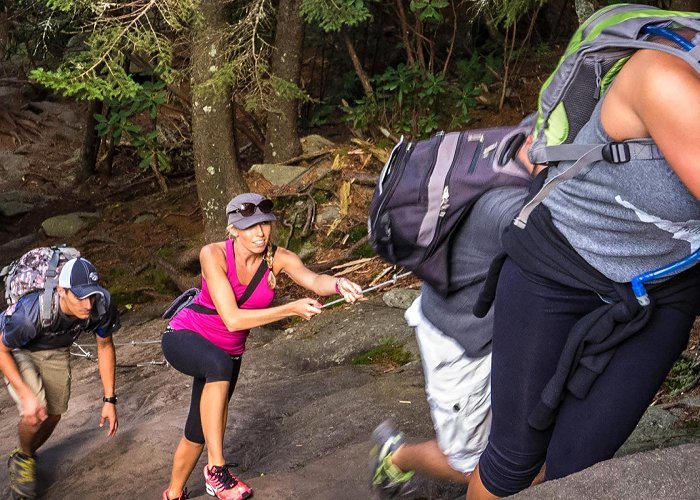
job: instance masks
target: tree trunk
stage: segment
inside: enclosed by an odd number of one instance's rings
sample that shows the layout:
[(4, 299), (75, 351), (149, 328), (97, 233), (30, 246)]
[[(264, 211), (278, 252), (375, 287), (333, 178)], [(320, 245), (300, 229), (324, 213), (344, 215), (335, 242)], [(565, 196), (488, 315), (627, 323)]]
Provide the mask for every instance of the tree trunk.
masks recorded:
[(670, 6), (671, 10), (687, 11), (692, 12), (696, 12), (700, 11), (700, 0), (671, 0)]
[(575, 8), (578, 19), (580, 25), (591, 16), (595, 12), (596, 8), (592, 0), (575, 0)]
[(76, 173), (76, 183), (80, 184), (96, 172), (96, 164), (100, 143), (100, 139), (95, 128), (97, 123), (93, 115), (102, 113), (103, 104), (101, 100), (89, 101), (82, 145), (78, 162), (78, 169)]
[(193, 31), (193, 38), (191, 58), (193, 95), (192, 104), (192, 136), (196, 179), (199, 202), (202, 210), (205, 234), (205, 241), (210, 242), (224, 237), (226, 224), (225, 206), (234, 195), (248, 190), (238, 166), (235, 153), (234, 118), (231, 87), (227, 87), (222, 91), (214, 92), (204, 84), (211, 78), (212, 72), (224, 62), (225, 40), (222, 36), (226, 29), (227, 9), (228, 0), (201, 0), (202, 22)]
[[(304, 25), (299, 12), (299, 0), (280, 0), (277, 13), (275, 48), (272, 58), (272, 73), (275, 78), (286, 81), (298, 86), (300, 81), (301, 59), (304, 34)], [(275, 93), (270, 104), (270, 110), (267, 114), (267, 123), (264, 159), (265, 163), (279, 163), (298, 155), (302, 151), (297, 129), (298, 105), (298, 99), (284, 96)]]

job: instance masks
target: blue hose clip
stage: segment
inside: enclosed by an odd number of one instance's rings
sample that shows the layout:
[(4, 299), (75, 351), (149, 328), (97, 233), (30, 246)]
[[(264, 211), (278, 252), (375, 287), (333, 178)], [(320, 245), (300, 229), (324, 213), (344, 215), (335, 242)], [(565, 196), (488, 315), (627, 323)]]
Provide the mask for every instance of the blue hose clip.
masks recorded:
[(678, 44), (683, 50), (688, 51), (692, 50), (695, 46), (694, 44), (682, 36), (668, 28), (654, 25), (648, 25), (641, 28), (641, 33), (665, 38)]
[(678, 261), (653, 271), (646, 272), (636, 276), (631, 281), (631, 286), (636, 298), (641, 306), (646, 306), (651, 303), (644, 285), (646, 282), (663, 277), (684, 269), (700, 261), (700, 248), (688, 256)]

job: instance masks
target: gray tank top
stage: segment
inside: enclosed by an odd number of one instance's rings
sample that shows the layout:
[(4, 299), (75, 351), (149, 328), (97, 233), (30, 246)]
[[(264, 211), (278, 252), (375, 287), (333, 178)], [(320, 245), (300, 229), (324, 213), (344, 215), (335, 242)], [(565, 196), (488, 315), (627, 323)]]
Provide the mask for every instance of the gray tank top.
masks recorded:
[[(572, 179), (561, 183), (543, 202), (549, 209), (554, 223), (575, 249), (587, 262), (611, 280), (618, 282), (629, 282), (635, 275), (653, 270), (686, 257), (700, 247), (700, 203), (683, 184), (664, 159), (658, 160), (636, 160), (616, 165), (601, 161), (592, 164)], [(600, 118), (602, 98), (588, 123), (581, 130), (573, 142), (579, 144), (605, 143), (612, 140), (603, 129)], [(550, 169), (548, 176), (552, 177), (571, 162)]]

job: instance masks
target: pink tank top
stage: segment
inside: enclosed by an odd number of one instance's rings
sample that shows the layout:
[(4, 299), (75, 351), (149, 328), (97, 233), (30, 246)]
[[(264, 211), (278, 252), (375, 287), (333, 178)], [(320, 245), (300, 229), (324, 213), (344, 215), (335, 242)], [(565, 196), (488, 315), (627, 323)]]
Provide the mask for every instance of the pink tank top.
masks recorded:
[[(213, 315), (201, 313), (185, 307), (170, 321), (169, 326), (174, 330), (188, 329), (198, 333), (229, 354), (234, 355), (241, 355), (245, 350), (245, 345), (249, 330), (229, 332), (218, 314), (207, 287), (206, 281), (203, 276), (201, 291), (194, 300), (192, 304), (198, 304), (214, 311)], [(274, 291), (267, 286), (267, 278), (270, 271), (268, 268), (259, 283), (247, 301), (239, 308), (244, 309), (263, 309), (270, 305), (274, 297)], [(247, 286), (239, 282), (236, 272), (235, 259), (232, 240), (225, 240), (227, 275), (237, 301), (242, 296)]]

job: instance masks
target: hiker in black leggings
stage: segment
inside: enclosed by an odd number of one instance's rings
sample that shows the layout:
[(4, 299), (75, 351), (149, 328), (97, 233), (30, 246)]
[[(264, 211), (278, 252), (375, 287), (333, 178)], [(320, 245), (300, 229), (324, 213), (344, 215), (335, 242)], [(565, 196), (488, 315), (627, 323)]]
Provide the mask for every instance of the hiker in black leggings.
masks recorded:
[[(544, 462), (546, 466), (545, 480), (559, 478), (612, 457), (634, 428), (687, 342), (695, 316), (700, 314), (700, 269), (698, 265), (648, 287), (651, 304), (644, 307), (637, 302), (629, 283), (633, 277), (687, 257), (700, 246), (700, 178), (697, 160), (700, 156), (700, 76), (681, 59), (657, 51), (639, 50), (628, 60), (573, 143), (592, 144), (651, 137), (665, 158), (632, 161), (614, 165), (600, 160), (575, 177), (558, 185), (532, 213), (525, 229), (510, 226), (503, 237), (507, 256), (496, 292), (492, 368), (492, 425), (489, 443), (471, 480), (467, 500), (490, 499), (514, 494), (530, 484)], [(563, 164), (543, 174), (551, 177), (569, 164)]]
[(252, 494), (251, 489), (231, 472), (224, 456), (224, 437), (228, 414), (228, 405), (236, 383), (250, 329), (291, 317), (310, 318), (321, 312), (321, 305), (316, 299), (307, 297), (279, 305), (271, 305), (275, 294), (276, 276), (283, 272), (305, 289), (319, 296), (341, 295), (349, 303), (362, 297), (360, 286), (347, 279), (317, 274), (307, 268), (296, 254), (283, 248), (277, 248), (270, 243), (271, 223), (276, 220), (272, 201), (256, 193), (244, 193), (235, 197), (227, 206), (229, 240), (208, 244), (201, 250), (202, 288), (192, 302), (173, 316), (162, 338), (162, 347), (165, 358), (175, 369), (192, 377), (192, 396), (184, 433), (175, 451), (169, 486), (162, 492), (162, 500), (182, 500), (189, 497), (184, 486), (207, 444), (207, 463), (203, 470), (206, 492), (223, 500), (243, 500)]

